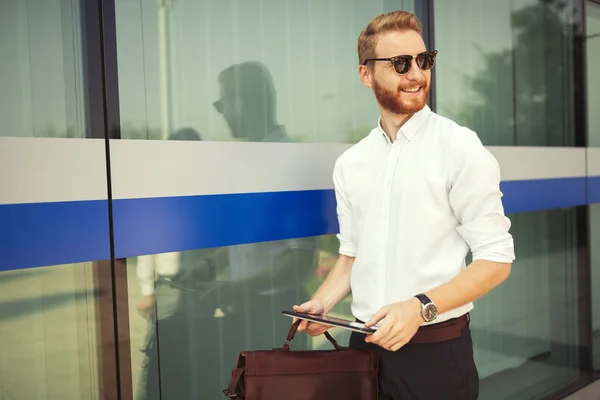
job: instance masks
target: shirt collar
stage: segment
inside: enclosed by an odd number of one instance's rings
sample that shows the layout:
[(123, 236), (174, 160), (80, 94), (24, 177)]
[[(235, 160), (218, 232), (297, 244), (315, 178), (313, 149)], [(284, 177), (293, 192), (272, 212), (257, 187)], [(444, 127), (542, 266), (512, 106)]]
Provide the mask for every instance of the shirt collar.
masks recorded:
[[(402, 133), (407, 140), (411, 141), (417, 133), (429, 116), (431, 112), (431, 110), (427, 104), (421, 110), (417, 112), (408, 120), (404, 124), (400, 129), (398, 133)], [(381, 115), (378, 120), (378, 127), (379, 131), (387, 142), (391, 142), (388, 136), (383, 129), (381, 125)]]

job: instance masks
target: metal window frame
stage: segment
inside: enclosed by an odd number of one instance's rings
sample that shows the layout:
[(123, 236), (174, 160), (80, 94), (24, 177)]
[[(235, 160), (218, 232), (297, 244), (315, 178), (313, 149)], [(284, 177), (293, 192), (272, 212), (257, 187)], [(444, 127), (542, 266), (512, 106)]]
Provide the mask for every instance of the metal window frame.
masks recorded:
[[(433, 0), (415, 0), (414, 7), (415, 5), (415, 12), (421, 23), (423, 30), (422, 35), (427, 49), (431, 50), (435, 49), (435, 33), (434, 10), (434, 4)], [(434, 67), (431, 71), (431, 87), (428, 100), (428, 103), (432, 111), (436, 112), (437, 108), (436, 98), (437, 100), (436, 87), (436, 68)]]
[(97, 315), (98, 353), (99, 397), (104, 398), (129, 399), (133, 398), (130, 347), (127, 283), (127, 272), (121, 260), (115, 260), (110, 151), (110, 139), (120, 139), (120, 129), (116, 37), (115, 0), (80, 0), (83, 78), (84, 84), (84, 109), (86, 124), (86, 138), (105, 141), (107, 196), (110, 243), (110, 260), (101, 260), (93, 263), (94, 275), (94, 285), (98, 295), (96, 306)]

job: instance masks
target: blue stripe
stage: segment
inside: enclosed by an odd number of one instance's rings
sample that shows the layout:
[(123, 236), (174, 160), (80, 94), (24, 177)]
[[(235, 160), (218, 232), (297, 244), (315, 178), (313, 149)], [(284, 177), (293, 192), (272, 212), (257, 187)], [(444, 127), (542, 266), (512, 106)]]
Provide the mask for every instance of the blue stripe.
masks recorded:
[(40, 266), (55, 265), (98, 260), (110, 259), (108, 201), (82, 201), (4, 205), (0, 205), (0, 271), (28, 268)]
[(501, 189), (504, 194), (503, 203), (506, 214), (553, 209), (558, 208), (573, 207), (587, 204), (586, 193), (586, 178), (558, 178), (556, 179), (526, 180), (501, 182)]
[(332, 190), (256, 193), (122, 200), (114, 201), (115, 254), (118, 258), (144, 254), (157, 253), (279, 240), (297, 237), (315, 236), (334, 233), (338, 230), (337, 220), (335, 212), (335, 197)]
[[(335, 210), (335, 199), (333, 190), (280, 192), (117, 200), (113, 202), (116, 256), (120, 258), (149, 254), (268, 241), (336, 233), (338, 228)], [(76, 202), (42, 203), (13, 205), (0, 205), (0, 271), (7, 270), (107, 259), (110, 257), (107, 201), (82, 201)], [(503, 203), (507, 214), (586, 205), (586, 193), (590, 202), (600, 202), (600, 176), (587, 179), (587, 192), (585, 178), (551, 179), (501, 182), (501, 188), (504, 193)]]
[(600, 203), (600, 176), (596, 176), (594, 177), (589, 177), (588, 180), (588, 199), (589, 203)]

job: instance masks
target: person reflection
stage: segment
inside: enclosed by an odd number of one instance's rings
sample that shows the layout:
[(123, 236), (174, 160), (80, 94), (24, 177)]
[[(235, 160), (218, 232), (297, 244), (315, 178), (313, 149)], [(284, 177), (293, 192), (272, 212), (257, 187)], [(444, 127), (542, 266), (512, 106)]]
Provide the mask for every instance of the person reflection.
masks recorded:
[(218, 79), (220, 91), (220, 98), (213, 103), (216, 110), (222, 115), (228, 126), (233, 137), (240, 140), (259, 142), (290, 142), (289, 138), (284, 127), (277, 122), (276, 111), (276, 96), (275, 87), (270, 73), (264, 64), (252, 61), (233, 65), (220, 72)]
[[(222, 392), (230, 378), (232, 366), (241, 350), (256, 349), (269, 349), (282, 346), (292, 321), (281, 314), (281, 309), (288, 309), (308, 296), (305, 283), (315, 274), (318, 253), (316, 238), (300, 238), (184, 252), (177, 255), (180, 269), (166, 286), (179, 294), (179, 310), (167, 318), (158, 321), (158, 339), (154, 342), (161, 351), (152, 351), (148, 371), (147, 398), (200, 399), (219, 399), (224, 396)], [(230, 66), (219, 74), (220, 99), (213, 104), (226, 122), (233, 137), (239, 140), (261, 142), (291, 142), (285, 128), (277, 122), (275, 88), (270, 74), (265, 66), (257, 62), (247, 62)], [(298, 335), (293, 349), (306, 348), (311, 338), (307, 335)], [(241, 221), (233, 221), (226, 229), (246, 229)], [(158, 314), (167, 309), (161, 305), (163, 301), (156, 297)]]
[[(227, 380), (238, 351), (244, 349), (269, 349), (282, 346), (292, 321), (281, 315), (281, 309), (288, 309), (299, 296), (308, 296), (305, 286), (316, 270), (318, 255), (316, 238), (311, 237), (232, 246), (226, 249), (226, 262), (217, 264), (217, 275), (222, 283), (222, 299), (231, 329), (226, 330), (222, 340), (235, 350), (223, 359)], [(263, 63), (251, 61), (229, 66), (219, 74), (220, 99), (214, 103), (215, 109), (222, 115), (234, 137), (239, 140), (258, 142), (291, 142), (284, 126), (278, 123), (276, 113), (276, 93), (271, 74)], [(298, 335), (294, 348), (306, 348), (309, 340), (308, 335)], [(239, 229), (235, 225), (229, 229)], [(296, 212), (290, 208), (289, 213)]]
[[(217, 273), (223, 280), (226, 297), (223, 301), (227, 304), (227, 311), (238, 318), (239, 328), (245, 328), (243, 342), (255, 348), (270, 348), (274, 346), (280, 346), (286, 335), (291, 321), (281, 316), (281, 310), (289, 307), (298, 295), (306, 294), (304, 286), (316, 267), (317, 245), (315, 237), (294, 239), (233, 246), (227, 249), (227, 265), (217, 265)], [(291, 142), (285, 128), (277, 122), (276, 107), (276, 92), (271, 74), (265, 65), (255, 60), (230, 66), (221, 72), (218, 77), (220, 97), (214, 104), (216, 110), (222, 115), (228, 126), (233, 137), (239, 140), (258, 142)]]
[[(189, 303), (185, 298), (196, 289), (185, 286), (192, 282), (191, 275), (195, 275), (194, 280), (198, 281), (212, 282), (215, 278), (215, 269), (209, 256), (203, 257), (193, 253), (196, 259), (190, 263), (191, 253), (170, 252), (161, 254), (140, 256), (137, 259), (137, 266), (136, 271), (141, 294), (141, 298), (137, 306), (138, 311), (146, 321), (144, 341), (141, 346), (142, 359), (135, 399), (142, 400), (159, 398), (158, 361), (158, 331), (157, 327), (165, 321), (179, 321), (178, 331), (183, 330), (182, 324), (190, 314)], [(200, 134), (193, 128), (187, 127), (178, 130), (170, 135), (168, 140), (201, 140)]]

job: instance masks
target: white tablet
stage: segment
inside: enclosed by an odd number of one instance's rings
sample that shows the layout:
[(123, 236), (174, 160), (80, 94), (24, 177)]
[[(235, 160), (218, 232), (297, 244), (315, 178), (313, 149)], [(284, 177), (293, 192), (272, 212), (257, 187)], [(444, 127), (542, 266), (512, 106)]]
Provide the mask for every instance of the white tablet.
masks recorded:
[(342, 328), (361, 333), (368, 334), (375, 333), (377, 327), (375, 326), (371, 328), (365, 328), (363, 323), (334, 317), (325, 315), (312, 314), (295, 312), (296, 311), (288, 311), (284, 310), (282, 313), (287, 316), (319, 323), (330, 326)]

